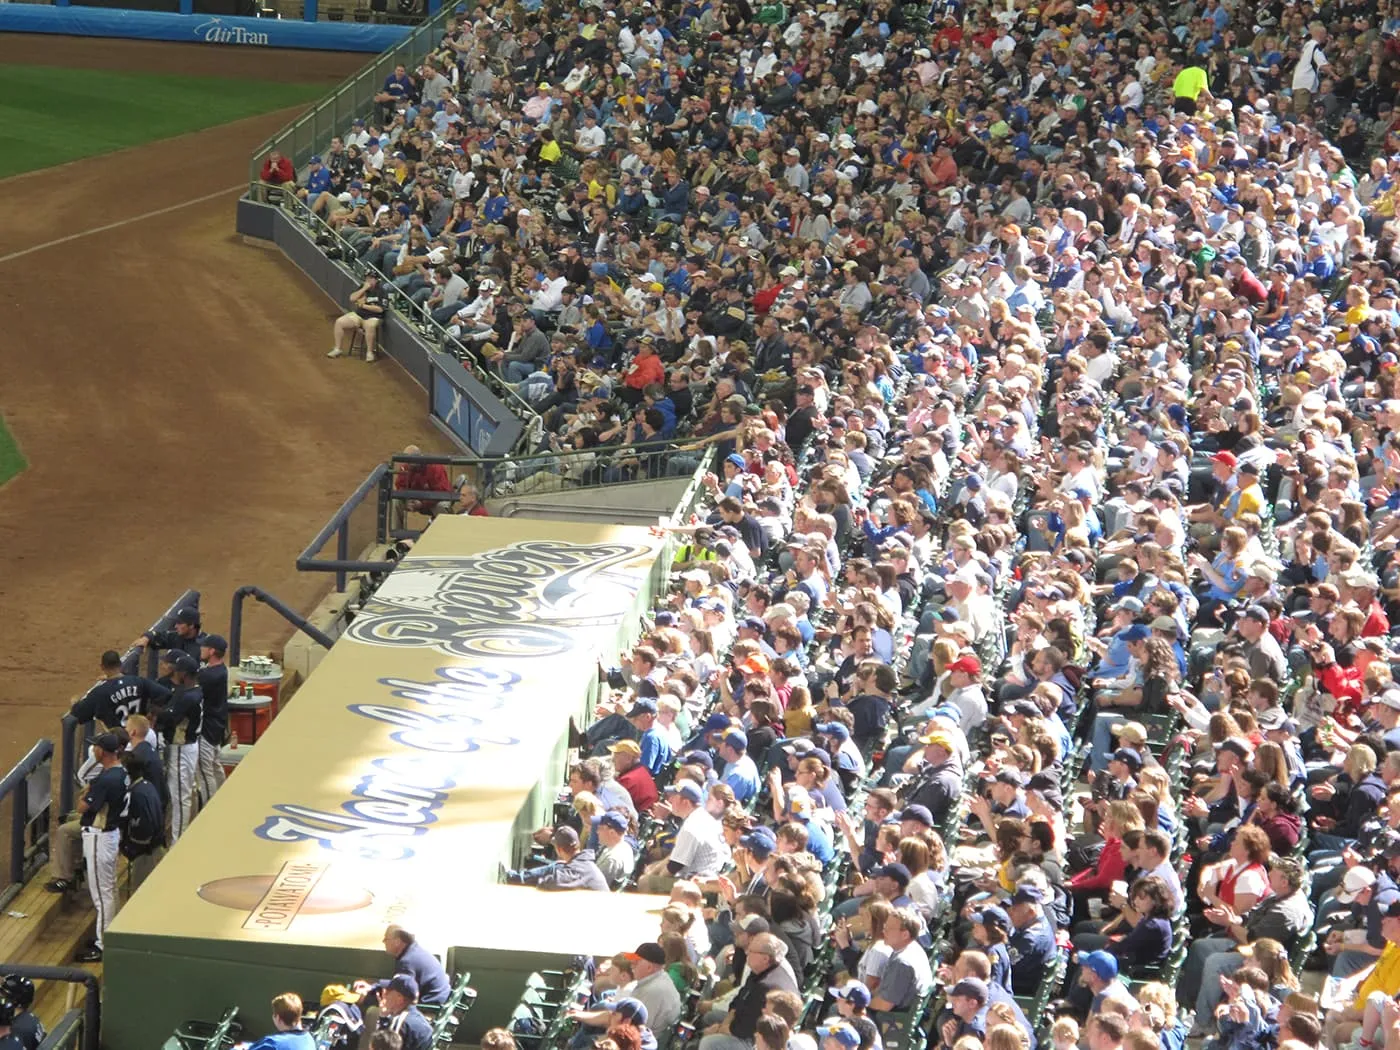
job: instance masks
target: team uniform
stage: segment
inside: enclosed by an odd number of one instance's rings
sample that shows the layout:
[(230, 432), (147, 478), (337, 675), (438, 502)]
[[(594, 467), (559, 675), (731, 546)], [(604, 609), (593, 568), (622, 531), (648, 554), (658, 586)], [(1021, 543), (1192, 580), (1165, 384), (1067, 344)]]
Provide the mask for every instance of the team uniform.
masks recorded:
[(98, 732), (111, 728), (121, 727), (129, 715), (136, 714), (149, 716), (153, 708), (166, 704), (170, 697), (170, 689), (138, 675), (123, 674), (97, 683), (82, 697), (73, 704), (70, 714), (82, 724), (96, 722), (99, 726)]
[(120, 824), (120, 853), (128, 858), (132, 875), (132, 889), (138, 888), (154, 867), (157, 853), (165, 841), (165, 808), (159, 788), (142, 774), (130, 783), (125, 806)]
[(170, 704), (157, 715), (157, 726), (166, 742), (167, 768), (166, 775), (169, 792), (171, 821), (171, 843), (177, 841), (193, 816), (193, 803), (198, 757), (203, 698), (199, 685), (175, 686)]
[(196, 779), (201, 805), (207, 805), (213, 795), (223, 784), (225, 775), (220, 759), (221, 749), (227, 737), (228, 723), (228, 668), (222, 664), (204, 666), (199, 670), (197, 679), (203, 700), (197, 752), (197, 766)]
[(119, 764), (102, 771), (90, 784), (84, 798), (86, 808), (80, 817), (82, 850), (86, 866), (89, 891), (97, 913), (96, 928), (96, 946), (100, 951), (103, 947), (103, 935), (117, 911), (117, 865), (120, 842), (120, 824), (127, 797), (127, 776)]

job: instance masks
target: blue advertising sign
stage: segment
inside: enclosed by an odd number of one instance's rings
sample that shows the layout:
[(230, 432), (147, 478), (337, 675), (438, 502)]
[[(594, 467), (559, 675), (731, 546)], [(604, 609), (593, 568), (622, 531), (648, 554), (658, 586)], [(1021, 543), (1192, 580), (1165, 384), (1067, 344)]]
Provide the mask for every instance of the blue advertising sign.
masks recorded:
[(305, 22), (296, 20), (101, 8), (0, 3), (0, 32), (22, 32), (127, 38), (181, 42), (199, 42), (236, 47), (279, 48), (382, 52), (400, 43), (411, 31), (411, 26), (340, 22)]

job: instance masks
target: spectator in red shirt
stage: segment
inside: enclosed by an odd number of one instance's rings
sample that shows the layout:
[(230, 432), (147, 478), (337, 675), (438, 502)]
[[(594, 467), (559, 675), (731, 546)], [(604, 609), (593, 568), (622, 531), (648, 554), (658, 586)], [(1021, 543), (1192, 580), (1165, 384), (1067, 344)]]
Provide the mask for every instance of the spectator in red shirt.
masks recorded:
[(1384, 637), (1389, 634), (1390, 626), (1387, 615), (1377, 599), (1379, 581), (1374, 575), (1358, 569), (1355, 569), (1340, 579), (1346, 590), (1344, 600), (1355, 603), (1357, 607), (1366, 613), (1366, 619), (1360, 632), (1362, 637)]
[(619, 392), (619, 398), (631, 406), (642, 401), (645, 388), (652, 383), (664, 384), (666, 378), (663, 364), (657, 355), (654, 343), (650, 336), (642, 336), (637, 353), (623, 378), (623, 387)]
[(616, 780), (628, 791), (638, 812), (647, 812), (658, 801), (659, 793), (652, 775), (640, 761), (641, 749), (637, 740), (628, 739), (617, 741), (609, 746), (616, 773)]
[(290, 159), (284, 156), (277, 150), (273, 150), (269, 154), (262, 167), (260, 177), (262, 182), (274, 185), (280, 185), (295, 182), (295, 172)]
[(1252, 304), (1259, 305), (1265, 303), (1268, 297), (1267, 290), (1257, 276), (1250, 271), (1243, 258), (1236, 256), (1228, 260), (1226, 268), (1232, 294), (1248, 298)]
[[(437, 463), (417, 463), (413, 464), (400, 464), (395, 477), (394, 488), (399, 491), (429, 491), (447, 494), (452, 491), (451, 481), (444, 465)], [(446, 498), (440, 501), (417, 499), (396, 502), (398, 525), (402, 527), (406, 511), (425, 514), (432, 518), (451, 501)], [(414, 444), (403, 449), (405, 455), (421, 455), (421, 449)]]
[(458, 491), (458, 497), (452, 512), (459, 515), (474, 516), (489, 516), (488, 510), (481, 501), (479, 491), (469, 482), (464, 481)]

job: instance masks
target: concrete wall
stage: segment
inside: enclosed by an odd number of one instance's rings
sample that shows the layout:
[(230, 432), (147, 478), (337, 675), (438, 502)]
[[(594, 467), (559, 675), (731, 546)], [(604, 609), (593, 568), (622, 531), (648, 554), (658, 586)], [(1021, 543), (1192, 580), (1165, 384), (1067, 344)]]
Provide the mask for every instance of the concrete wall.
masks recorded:
[(659, 518), (671, 515), (692, 480), (687, 477), (583, 489), (569, 489), (521, 497), (509, 496), (486, 502), (492, 516), (599, 522), (635, 525), (653, 525)]

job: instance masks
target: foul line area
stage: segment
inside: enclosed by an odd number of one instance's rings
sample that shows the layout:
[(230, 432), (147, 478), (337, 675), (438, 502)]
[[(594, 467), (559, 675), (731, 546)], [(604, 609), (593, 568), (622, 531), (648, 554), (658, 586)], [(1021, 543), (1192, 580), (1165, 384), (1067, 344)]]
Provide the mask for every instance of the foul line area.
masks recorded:
[(0, 256), (0, 265), (49, 249), (102, 233), (128, 226), (218, 198), (246, 189), (246, 180), (233, 186), (178, 203), (65, 236)]

